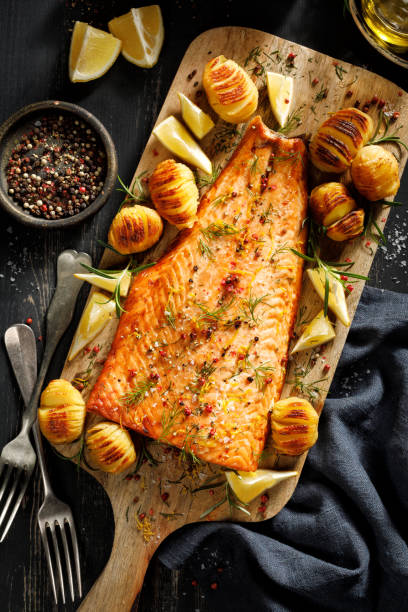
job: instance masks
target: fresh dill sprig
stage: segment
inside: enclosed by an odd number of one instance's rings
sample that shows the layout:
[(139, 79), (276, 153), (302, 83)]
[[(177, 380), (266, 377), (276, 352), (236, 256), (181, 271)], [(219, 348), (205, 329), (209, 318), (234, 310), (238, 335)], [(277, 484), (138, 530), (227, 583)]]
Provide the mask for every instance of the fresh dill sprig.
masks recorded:
[(209, 259), (214, 259), (214, 255), (212, 250), (211, 248), (206, 241), (201, 236), (198, 241), (198, 249), (200, 253), (203, 257), (207, 257)]
[(128, 406), (137, 405), (143, 401), (150, 390), (155, 387), (157, 383), (149, 378), (147, 378), (136, 383), (131, 391), (121, 397), (122, 402)]
[(221, 172), (221, 165), (214, 165), (212, 169), (211, 175), (202, 175), (197, 172), (195, 173), (197, 186), (199, 189), (212, 186), (217, 179)]
[(274, 212), (274, 208), (270, 202), (266, 211), (262, 212), (259, 218), (261, 224), (268, 224), (272, 223), (271, 214), (272, 216)]
[(288, 243), (285, 242), (284, 244), (280, 245), (277, 247), (275, 249), (272, 253), (269, 260), (270, 263), (277, 264), (277, 257), (281, 254), (290, 250), (288, 246)]
[(226, 223), (222, 221), (218, 221), (212, 223), (205, 228), (201, 228), (200, 231), (207, 240), (212, 240), (216, 238), (231, 235), (238, 234), (241, 230), (235, 226)]
[(257, 172), (258, 156), (255, 154), (251, 163), (250, 168), (250, 172), (251, 174), (255, 174)]
[(229, 193), (223, 194), (214, 199), (210, 204), (212, 207), (216, 207), (224, 203), (230, 196), (231, 198), (231, 192), (227, 192)]
[(296, 391), (306, 396), (313, 401), (320, 395), (323, 390), (319, 385), (329, 379), (325, 377), (306, 383), (305, 379), (311, 371), (313, 366), (312, 359), (312, 355), (310, 355), (307, 364), (304, 366), (297, 366), (294, 370), (294, 378), (291, 380), (287, 380), (287, 384), (293, 384)]
[(222, 304), (217, 308), (211, 311), (205, 304), (200, 303), (196, 302), (196, 304), (201, 311), (201, 313), (198, 318), (199, 321), (203, 319), (208, 319), (216, 321), (222, 321), (222, 315), (234, 304), (235, 300), (235, 296), (233, 296), (230, 301)]
[(205, 361), (200, 368), (196, 369), (195, 378), (189, 386), (189, 388), (192, 393), (199, 394), (206, 390), (210, 376), (217, 370), (213, 363)]
[(302, 122), (302, 113), (306, 104), (303, 104), (289, 114), (288, 119), (285, 125), (277, 130), (280, 134), (281, 133), (285, 135), (289, 133), (298, 127)]
[[(401, 126), (395, 130), (392, 134), (389, 134), (390, 123), (390, 119), (386, 117), (382, 110), (381, 110), (376, 128), (372, 137), (368, 143), (368, 145), (379, 144), (385, 142), (389, 142), (405, 148), (408, 152), (408, 145), (404, 142), (400, 138), (397, 133)], [(378, 135), (383, 124), (385, 125), (384, 130), (381, 136)]]
[(163, 407), (163, 413), (162, 411), (161, 421), (162, 431), (158, 439), (159, 442), (165, 441), (168, 437), (172, 431), (174, 427), (182, 422), (179, 418), (183, 412), (183, 408), (176, 405), (177, 404), (172, 404), (170, 409)]
[(166, 320), (168, 326), (175, 330), (176, 328), (176, 321), (174, 305), (172, 301), (172, 297), (170, 294), (166, 305), (164, 311), (164, 313)]
[(248, 297), (249, 298), (241, 298), (241, 308), (243, 315), (243, 320), (254, 325), (259, 324), (260, 320), (260, 316), (255, 313), (256, 309), (260, 304), (264, 304), (268, 305), (266, 300), (271, 294), (264, 294), (266, 295), (256, 297), (252, 295), (251, 290)]
[(231, 152), (235, 147), (239, 139), (242, 137), (244, 128), (238, 130), (237, 126), (226, 124), (219, 129), (218, 129), (214, 135), (212, 143), (212, 149), (214, 154), (222, 152), (227, 153)]
[(257, 387), (259, 391), (263, 391), (266, 385), (266, 381), (271, 373), (276, 369), (272, 366), (267, 365), (271, 361), (266, 361), (256, 366), (248, 362), (250, 367), (251, 367), (255, 378), (255, 382)]

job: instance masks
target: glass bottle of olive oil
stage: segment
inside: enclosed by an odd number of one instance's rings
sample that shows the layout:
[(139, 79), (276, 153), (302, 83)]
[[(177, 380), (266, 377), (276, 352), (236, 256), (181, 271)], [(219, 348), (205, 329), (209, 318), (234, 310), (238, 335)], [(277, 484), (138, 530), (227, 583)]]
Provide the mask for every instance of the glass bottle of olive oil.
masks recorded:
[(391, 47), (394, 52), (400, 53), (404, 53), (408, 51), (408, 0), (362, 0), (362, 9), (364, 18), (367, 24), (381, 42), (386, 45)]

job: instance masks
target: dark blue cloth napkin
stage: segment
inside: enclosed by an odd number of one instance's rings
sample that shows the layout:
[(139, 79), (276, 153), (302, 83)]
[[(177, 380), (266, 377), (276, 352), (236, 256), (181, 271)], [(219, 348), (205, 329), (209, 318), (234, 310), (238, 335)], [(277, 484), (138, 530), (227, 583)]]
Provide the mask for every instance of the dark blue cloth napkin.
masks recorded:
[[(364, 291), (326, 403), (320, 421), (318, 442), (309, 454), (297, 489), (286, 507), (274, 518), (261, 523), (245, 524), (209, 523), (187, 526), (167, 539), (160, 548), (159, 559), (169, 568), (187, 567), (202, 588), (194, 606), (189, 587), (185, 602), (180, 596), (180, 609), (242, 612), (330, 610), (398, 612), (408, 609), (408, 296), (367, 287)], [(210, 584), (215, 582), (218, 589), (210, 590)]]

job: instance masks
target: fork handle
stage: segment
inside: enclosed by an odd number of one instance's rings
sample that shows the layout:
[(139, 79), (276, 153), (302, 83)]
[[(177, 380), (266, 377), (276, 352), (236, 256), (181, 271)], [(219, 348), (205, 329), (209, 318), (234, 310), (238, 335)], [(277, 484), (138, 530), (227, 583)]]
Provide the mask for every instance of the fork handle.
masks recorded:
[(73, 249), (62, 251), (57, 260), (57, 286), (48, 310), (46, 320), (46, 343), (39, 373), (28, 407), (24, 411), (22, 419), (22, 433), (28, 434), (36, 418), (38, 403), (42, 387), (53, 355), (58, 344), (71, 321), (73, 316), (76, 300), (83, 281), (75, 278), (74, 274), (83, 271), (82, 263), (90, 265), (92, 261), (87, 253), (78, 253)]

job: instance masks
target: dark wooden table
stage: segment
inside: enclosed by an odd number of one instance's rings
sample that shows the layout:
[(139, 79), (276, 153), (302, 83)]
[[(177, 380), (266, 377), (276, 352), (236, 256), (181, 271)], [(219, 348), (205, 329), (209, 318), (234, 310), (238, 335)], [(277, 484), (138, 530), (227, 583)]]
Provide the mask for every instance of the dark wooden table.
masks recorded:
[[(361, 65), (407, 88), (408, 72), (392, 64), (375, 52), (361, 36), (349, 15), (343, 16), (343, 2), (322, 0), (294, 0), (258, 2), (256, 6), (230, 0), (179, 0), (162, 4), (166, 33), (164, 46), (158, 65), (151, 70), (141, 70), (120, 57), (108, 74), (98, 80), (84, 84), (70, 84), (67, 72), (69, 43), (73, 21), (80, 20), (105, 28), (108, 19), (128, 11), (131, 6), (143, 4), (116, 0), (105, 2), (86, 0), (26, 0), (22, 2), (2, 0), (0, 26), (0, 123), (24, 104), (45, 99), (61, 99), (81, 104), (100, 118), (112, 135), (118, 151), (120, 174), (126, 182), (130, 179), (167, 91), (189, 42), (200, 33), (210, 28), (225, 25), (239, 25), (266, 30), (346, 61)], [(120, 194), (115, 194), (98, 215), (85, 224), (73, 230), (44, 232), (28, 230), (0, 212), (0, 285), (1, 289), (0, 332), (2, 336), (9, 325), (32, 318), (34, 331), (38, 337), (42, 336), (44, 315), (54, 287), (56, 259), (61, 250), (71, 247), (89, 252), (96, 263), (102, 253), (95, 238), (105, 239), (108, 227), (120, 201)], [(36, 521), (37, 512), (42, 499), (42, 488), (37, 471), (29, 487), (20, 511), (6, 540), (0, 547), (0, 610), (15, 612), (43, 612), (53, 609), (52, 594)], [(47, 447), (47, 459), (56, 493), (72, 507), (78, 531), (85, 594), (102, 570), (109, 556), (114, 532), (112, 512), (106, 495), (93, 478), (70, 463), (62, 461)], [(143, 612), (214, 611), (221, 609), (217, 603), (217, 593), (204, 586), (192, 587), (189, 568), (172, 573), (155, 558), (151, 563), (140, 600), (140, 608)], [(407, 291), (407, 237), (408, 209), (392, 209), (387, 226), (388, 247), (379, 249), (371, 274), (371, 285), (397, 291)], [(17, 433), (22, 405), (3, 347), (0, 354), (2, 408), (1, 447)], [(58, 376), (87, 293), (86, 287), (81, 292), (74, 321), (58, 349), (48, 378)], [(406, 174), (397, 200), (408, 201), (408, 174)], [(72, 610), (77, 607), (68, 605), (59, 609)]]

